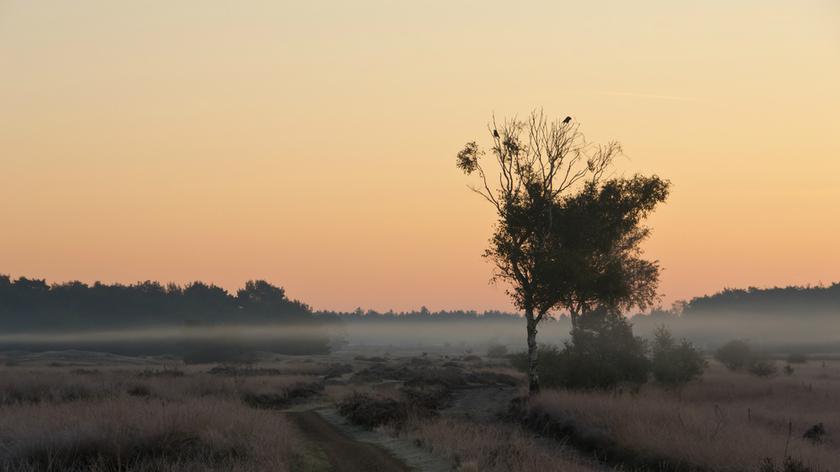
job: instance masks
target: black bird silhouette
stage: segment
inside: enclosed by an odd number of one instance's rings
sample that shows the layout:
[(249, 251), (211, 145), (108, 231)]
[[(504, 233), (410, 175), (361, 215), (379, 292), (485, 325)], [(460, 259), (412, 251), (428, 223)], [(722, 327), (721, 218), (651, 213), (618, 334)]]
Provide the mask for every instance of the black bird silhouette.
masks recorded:
[(569, 116), (567, 116), (563, 121), (564, 124), (567, 124), (573, 119)]
[(493, 131), (493, 135), (495, 138), (499, 138), (500, 136), (497, 130), (495, 128)]

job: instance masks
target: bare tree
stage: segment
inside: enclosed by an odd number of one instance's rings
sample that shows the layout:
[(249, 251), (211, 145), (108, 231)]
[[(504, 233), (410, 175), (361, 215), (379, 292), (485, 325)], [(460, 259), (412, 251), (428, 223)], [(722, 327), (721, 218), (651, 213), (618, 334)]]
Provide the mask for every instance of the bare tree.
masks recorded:
[(529, 392), (539, 391), (539, 377), (537, 371), (538, 354), (536, 339), (538, 324), (559, 301), (562, 294), (553, 283), (554, 253), (552, 231), (557, 203), (561, 198), (585, 183), (594, 184), (600, 181), (613, 160), (621, 151), (620, 145), (614, 141), (604, 145), (589, 144), (579, 129), (579, 125), (568, 117), (562, 120), (549, 119), (540, 111), (533, 111), (527, 120), (509, 119), (499, 123), (493, 118), (488, 128), (493, 142), (488, 154), (474, 142), (467, 143), (457, 156), (457, 166), (467, 174), (477, 174), (481, 184), (470, 188), (489, 202), (496, 209), (498, 217), (490, 246), (484, 255), (496, 264), (494, 280), (503, 280), (511, 286), (508, 292), (515, 304), (525, 314), (528, 352)]

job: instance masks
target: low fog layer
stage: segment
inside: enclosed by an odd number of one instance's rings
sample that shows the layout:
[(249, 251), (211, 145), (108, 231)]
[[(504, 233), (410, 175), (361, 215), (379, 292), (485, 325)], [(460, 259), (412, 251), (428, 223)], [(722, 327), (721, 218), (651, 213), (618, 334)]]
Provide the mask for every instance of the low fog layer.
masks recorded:
[[(149, 282), (126, 286), (97, 284), (90, 286), (77, 282), (49, 285), (41, 280), (0, 276), (0, 350), (86, 349), (135, 354), (169, 354), (182, 355), (217, 351), (242, 353), (257, 350), (294, 354), (317, 354), (349, 348), (402, 349), (479, 349), (499, 343), (517, 351), (525, 342), (525, 322), (517, 313), (455, 311), (431, 312), (425, 309), (406, 313), (351, 312), (315, 312), (304, 303), (287, 297), (283, 289), (262, 281), (251, 281), (233, 295), (218, 287), (197, 282), (183, 287)], [(636, 336), (649, 337), (657, 326), (665, 325), (678, 337), (687, 338), (709, 351), (732, 339), (746, 339), (756, 347), (769, 350), (836, 351), (840, 348), (840, 283), (825, 287), (795, 287), (764, 289), (731, 290), (693, 299), (670, 310), (658, 310), (631, 318)], [(559, 345), (568, 339), (571, 326), (568, 317), (558, 316), (539, 324), (538, 342)]]

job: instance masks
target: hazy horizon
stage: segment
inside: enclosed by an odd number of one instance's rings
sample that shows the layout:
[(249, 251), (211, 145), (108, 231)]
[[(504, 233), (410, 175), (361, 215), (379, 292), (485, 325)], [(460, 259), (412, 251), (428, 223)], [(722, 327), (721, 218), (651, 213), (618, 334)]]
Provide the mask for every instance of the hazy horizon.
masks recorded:
[(685, 4), (662, 1), (577, 3), (525, 2), (514, 8), (500, 2), (392, 2), (372, 0), (352, 3), (218, 2), (0, 2), (0, 222), (0, 272), (57, 281), (205, 281), (233, 290), (249, 279), (267, 279), (318, 309), (441, 309), (512, 310), (503, 286), (488, 285), (492, 265), (482, 260), (494, 215), (454, 168), (454, 155), (466, 141), (485, 139), (489, 116), (522, 116), (539, 106), (552, 116), (572, 115), (592, 141), (620, 140), (625, 150), (615, 174), (655, 173), (674, 182), (670, 199), (650, 220), (653, 236), (645, 245), (648, 257), (661, 261), (663, 305), (730, 287), (801, 285), (838, 282), (840, 220), (838, 174), (840, 170), (840, 6), (828, 0)]

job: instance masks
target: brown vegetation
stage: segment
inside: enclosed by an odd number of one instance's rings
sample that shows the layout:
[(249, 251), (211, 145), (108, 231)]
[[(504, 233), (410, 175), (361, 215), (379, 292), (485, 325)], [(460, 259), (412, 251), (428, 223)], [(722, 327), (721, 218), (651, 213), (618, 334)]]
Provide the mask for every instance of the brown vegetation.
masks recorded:
[(588, 472), (602, 469), (576, 458), (575, 452), (566, 447), (538, 441), (529, 433), (514, 425), (504, 424), (483, 424), (443, 418), (414, 421), (404, 435), (416, 439), (419, 443), (437, 453), (451, 458), (461, 472), (524, 472), (558, 470), (566, 472)]
[[(531, 400), (529, 410), (529, 423), (547, 433), (564, 437), (593, 452), (613, 454), (613, 460), (639, 463), (665, 470), (685, 470), (746, 471), (757, 470), (766, 458), (782, 464), (787, 455), (814, 471), (840, 471), (840, 407), (836, 400), (840, 395), (840, 371), (837, 364), (822, 367), (813, 363), (800, 367), (793, 376), (766, 378), (728, 371), (718, 364), (710, 368), (703, 381), (690, 384), (678, 392), (670, 392), (654, 386), (646, 386), (637, 394), (555, 391), (545, 392)], [(826, 433), (818, 443), (802, 436), (819, 422)]]
[(5, 368), (0, 371), (0, 470), (21, 471), (125, 471), (196, 470), (241, 471), (288, 470), (300, 457), (296, 430), (279, 414), (265, 414), (252, 407), (277, 408), (319, 392), (323, 384), (322, 376), (277, 375), (225, 376), (205, 373), (207, 366), (185, 369), (153, 369), (100, 366), (94, 369), (36, 368)]

